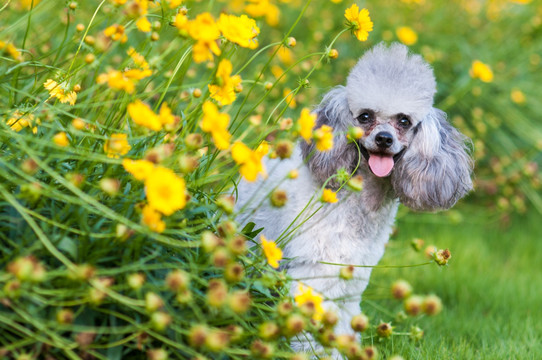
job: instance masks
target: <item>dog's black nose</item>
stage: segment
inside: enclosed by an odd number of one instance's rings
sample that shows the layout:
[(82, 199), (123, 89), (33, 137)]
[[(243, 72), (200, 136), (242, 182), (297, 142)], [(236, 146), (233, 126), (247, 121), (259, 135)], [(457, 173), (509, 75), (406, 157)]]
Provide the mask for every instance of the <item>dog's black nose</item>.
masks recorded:
[(375, 138), (376, 145), (381, 148), (388, 148), (392, 146), (393, 142), (393, 135), (388, 132), (383, 132), (385, 131), (378, 133)]

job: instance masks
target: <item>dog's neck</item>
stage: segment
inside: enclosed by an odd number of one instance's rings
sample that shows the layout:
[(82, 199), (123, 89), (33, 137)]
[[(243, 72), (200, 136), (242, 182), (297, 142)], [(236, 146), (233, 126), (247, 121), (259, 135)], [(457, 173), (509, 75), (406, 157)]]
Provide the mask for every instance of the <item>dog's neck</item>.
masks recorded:
[(380, 208), (396, 198), (391, 182), (389, 177), (383, 178), (375, 176), (367, 167), (362, 165), (358, 170), (357, 173), (361, 175), (363, 179), (363, 189), (361, 193), (362, 199), (370, 211), (378, 211)]

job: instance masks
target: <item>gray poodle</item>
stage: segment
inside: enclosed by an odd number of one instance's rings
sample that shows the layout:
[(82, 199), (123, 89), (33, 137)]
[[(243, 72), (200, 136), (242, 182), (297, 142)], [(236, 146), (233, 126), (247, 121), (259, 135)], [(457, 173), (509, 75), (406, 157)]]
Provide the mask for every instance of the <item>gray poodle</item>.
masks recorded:
[[(473, 165), (466, 143), (468, 139), (447, 122), (445, 113), (433, 107), (436, 84), (432, 69), (419, 55), (409, 54), (408, 47), (394, 43), (390, 47), (380, 44), (365, 53), (348, 76), (346, 86), (339, 86), (328, 92), (317, 109), (317, 128), (325, 124), (334, 129), (334, 148), (326, 153), (316, 150), (314, 144), (302, 141), (290, 159), (266, 161), (269, 177), (256, 183), (240, 182), (237, 205), (240, 214), (238, 219), (242, 224), (253, 220), (269, 239), (277, 240), (288, 259), (283, 266), (294, 280), (292, 295), (298, 291), (297, 281), (310, 286), (326, 298), (324, 306), (338, 312), (340, 320), (335, 329), (336, 334), (353, 333), (349, 319), (360, 312), (361, 295), (367, 286), (371, 271), (370, 267), (355, 268), (354, 280), (338, 280), (340, 267), (331, 263), (375, 266), (381, 258), (390, 235), (399, 202), (416, 211), (435, 211), (449, 208), (472, 189), (471, 177)], [(339, 202), (332, 204), (324, 204), (318, 201), (325, 182), (340, 169), (363, 176), (363, 189), (359, 194), (343, 189), (338, 191)], [(276, 188), (285, 189), (288, 195), (288, 203), (282, 208), (272, 207), (266, 197)], [(364, 136), (356, 143), (349, 142), (345, 135), (351, 126), (360, 126), (364, 131)], [(305, 340), (292, 344), (299, 349), (309, 349), (311, 344)], [(327, 182), (327, 187), (337, 190), (340, 184), (335, 178)], [(289, 179), (288, 174), (293, 168), (298, 171), (298, 179)]]

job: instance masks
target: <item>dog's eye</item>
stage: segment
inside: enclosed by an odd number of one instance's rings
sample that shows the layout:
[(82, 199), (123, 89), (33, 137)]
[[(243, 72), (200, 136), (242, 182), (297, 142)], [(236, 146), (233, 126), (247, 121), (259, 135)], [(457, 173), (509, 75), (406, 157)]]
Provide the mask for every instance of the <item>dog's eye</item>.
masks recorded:
[(411, 122), (408, 117), (404, 116), (402, 116), (399, 120), (399, 125), (404, 128), (407, 128), (411, 126)]
[(366, 123), (370, 122), (371, 118), (370, 114), (366, 112), (358, 116), (358, 121), (361, 123)]

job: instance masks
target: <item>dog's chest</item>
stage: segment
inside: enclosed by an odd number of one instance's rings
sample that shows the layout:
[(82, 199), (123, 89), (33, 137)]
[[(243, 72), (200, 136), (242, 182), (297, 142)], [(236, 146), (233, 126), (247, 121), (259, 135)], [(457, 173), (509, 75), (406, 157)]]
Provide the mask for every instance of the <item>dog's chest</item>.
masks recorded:
[(296, 258), (295, 262), (307, 262), (324, 261), (357, 264), (375, 264), (384, 252), (384, 246), (390, 235), (397, 208), (397, 201), (388, 202), (375, 212), (365, 209), (354, 197), (342, 200), (335, 206), (330, 206), (323, 209), (304, 224), (294, 236), (285, 248), (286, 256)]

